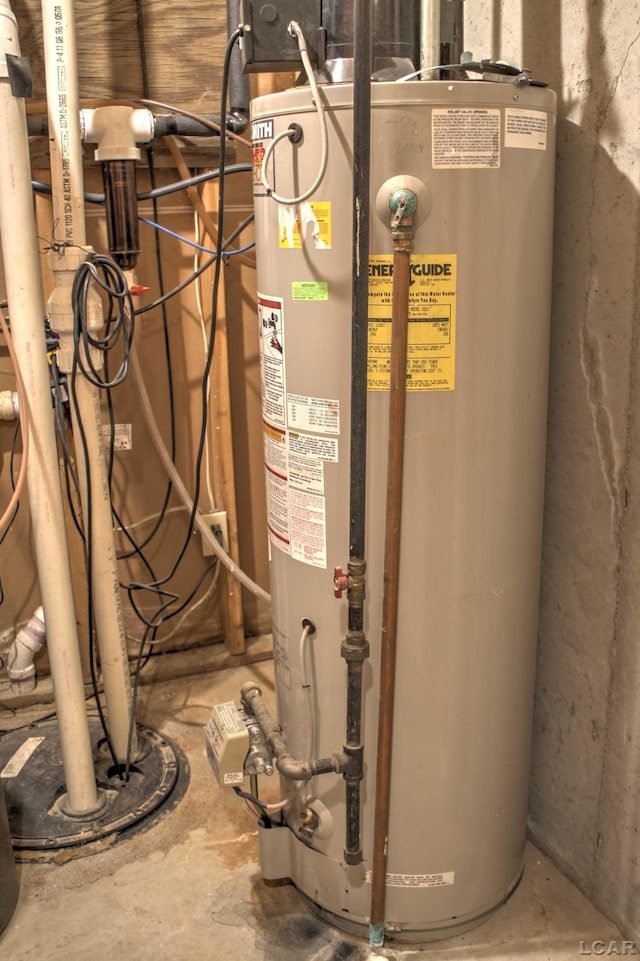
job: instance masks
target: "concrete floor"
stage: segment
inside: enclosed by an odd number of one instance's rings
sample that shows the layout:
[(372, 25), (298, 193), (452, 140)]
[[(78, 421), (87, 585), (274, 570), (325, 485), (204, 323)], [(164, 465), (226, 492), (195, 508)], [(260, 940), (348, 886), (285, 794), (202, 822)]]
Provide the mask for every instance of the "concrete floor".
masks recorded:
[[(251, 677), (258, 679), (265, 692), (274, 688), (270, 663), (142, 689), (139, 719), (170, 737), (188, 754), (192, 776), (187, 794), (176, 809), (152, 829), (90, 857), (47, 864), (29, 863), (20, 866), (21, 895), (16, 913), (0, 942), (0, 957), (18, 961), (105, 961), (120, 957), (129, 961), (194, 961), (206, 958), (265, 961), (374, 961), (366, 945), (343, 936), (315, 918), (292, 886), (267, 887), (260, 879), (255, 822), (234, 795), (218, 789), (205, 756), (202, 733), (213, 702), (236, 698), (242, 683)], [(422, 948), (390, 949), (380, 956), (400, 961), (426, 959), (527, 959), (531, 961), (562, 961), (577, 958), (595, 941), (622, 943), (621, 933), (584, 898), (535, 848), (529, 845), (524, 879), (508, 903), (490, 920), (467, 935)]]

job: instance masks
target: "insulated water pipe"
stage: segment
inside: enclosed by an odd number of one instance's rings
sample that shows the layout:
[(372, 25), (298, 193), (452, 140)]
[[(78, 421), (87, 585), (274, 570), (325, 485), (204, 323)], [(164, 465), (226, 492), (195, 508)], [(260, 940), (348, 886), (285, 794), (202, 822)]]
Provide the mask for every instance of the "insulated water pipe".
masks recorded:
[[(52, 326), (60, 335), (59, 368), (70, 375), (73, 365), (73, 313), (70, 295), (75, 270), (87, 256), (83, 185), (83, 156), (80, 132), (74, 3), (70, 0), (42, 0), (42, 6), (54, 225), (57, 243), (63, 245), (52, 252), (50, 261), (55, 287), (48, 306)], [(111, 745), (119, 763), (124, 763), (128, 755), (132, 697), (107, 475), (102, 445), (102, 425), (97, 388), (78, 373), (75, 378), (77, 405), (71, 404), (72, 422), (82, 501), (86, 523), (88, 499), (86, 466), (80, 422), (85, 434), (90, 472), (90, 497), (92, 508), (92, 594)], [(97, 295), (88, 322), (94, 331), (103, 325)], [(135, 759), (138, 751), (135, 723), (129, 756)], [(96, 355), (94, 362), (99, 368), (100, 358)]]
[[(3, 258), (14, 345), (26, 387), (28, 406), (20, 415), (28, 418), (32, 441), (27, 473), (30, 509), (41, 597), (47, 620), (50, 665), (54, 688), (66, 788), (65, 811), (76, 816), (91, 815), (100, 805), (95, 781), (72, 591), (51, 399), (44, 324), (44, 305), (34, 213), (24, 100), (12, 93), (6, 56), (0, 61), (0, 128), (3, 132), (3, 147), (0, 153), (0, 236), (11, 240), (3, 244)], [(20, 56), (17, 25), (9, 0), (0, 0), (0, 41), (4, 55)]]

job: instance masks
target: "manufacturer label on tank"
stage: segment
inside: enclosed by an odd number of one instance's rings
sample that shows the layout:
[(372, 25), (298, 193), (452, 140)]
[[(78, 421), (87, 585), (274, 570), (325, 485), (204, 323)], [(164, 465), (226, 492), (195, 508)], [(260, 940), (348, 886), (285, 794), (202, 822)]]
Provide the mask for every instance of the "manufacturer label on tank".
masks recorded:
[(505, 108), (505, 147), (543, 150), (547, 148), (547, 114), (541, 111), (510, 108)]
[[(252, 127), (252, 154), (253, 176), (253, 188), (254, 196), (268, 196), (262, 182), (262, 166), (266, 150), (266, 146), (264, 142), (273, 139), (274, 133), (274, 123), (273, 119), (266, 119), (253, 122)], [(270, 179), (270, 183), (275, 186), (273, 170)]]
[(486, 168), (495, 169), (500, 167), (501, 113), (499, 109), (479, 108), (462, 108), (434, 109), (432, 113), (432, 160), (434, 169), (467, 168)]
[[(386, 886), (425, 888), (443, 887), (455, 884), (455, 872), (447, 872), (438, 874), (425, 874), (419, 875), (390, 873), (386, 875)], [(372, 871), (367, 871), (365, 878), (367, 883), (372, 883)]]
[[(453, 390), (455, 386), (457, 256), (453, 254), (411, 256), (407, 371), (407, 391)], [(369, 268), (368, 390), (388, 390), (390, 386), (391, 328), (393, 281), (393, 255), (378, 255), (370, 257)]]
[(281, 298), (258, 296), (258, 308), (263, 417), (271, 424), (282, 428), (286, 426), (285, 384), (283, 302)]
[(307, 247), (319, 250), (331, 248), (332, 239), (331, 202), (306, 202), (296, 205), (278, 205), (279, 234), (279, 248), (284, 249), (300, 249)]

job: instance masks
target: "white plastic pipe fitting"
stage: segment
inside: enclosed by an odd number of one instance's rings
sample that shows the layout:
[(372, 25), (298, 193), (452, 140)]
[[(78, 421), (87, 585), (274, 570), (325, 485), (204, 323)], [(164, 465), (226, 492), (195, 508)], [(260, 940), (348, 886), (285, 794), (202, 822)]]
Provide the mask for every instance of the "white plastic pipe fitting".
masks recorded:
[(35, 689), (36, 683), (35, 657), (42, 647), (46, 639), (46, 632), (44, 611), (41, 605), (36, 610), (28, 622), (17, 634), (8, 654), (7, 666), (11, 690), (15, 693), (26, 693)]

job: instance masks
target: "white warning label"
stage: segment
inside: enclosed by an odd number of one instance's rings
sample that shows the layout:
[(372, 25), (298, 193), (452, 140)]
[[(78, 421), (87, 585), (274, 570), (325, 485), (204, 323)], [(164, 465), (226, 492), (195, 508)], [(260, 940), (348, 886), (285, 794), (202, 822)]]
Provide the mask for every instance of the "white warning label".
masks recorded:
[(432, 110), (432, 166), (437, 169), (452, 168), (486, 168), (495, 169), (500, 167), (501, 118), (499, 109), (479, 108), (449, 108)]
[(519, 148), (543, 150), (547, 150), (547, 114), (541, 111), (505, 108), (505, 148)]
[(318, 460), (328, 461), (338, 463), (338, 439), (299, 433), (293, 431), (289, 431), (289, 451), (301, 455)]
[(305, 456), (300, 456), (289, 451), (289, 481), (291, 486), (309, 493), (324, 494), (324, 470), (322, 461)]
[(270, 543), (303, 563), (326, 568), (326, 531), (324, 485), (324, 460), (338, 461), (338, 439), (288, 432), (264, 420), (263, 429), (267, 503), (267, 517)]
[(266, 467), (267, 522), (269, 530), (273, 543), (286, 553), (290, 553), (289, 512), (289, 502), (287, 477), (278, 473), (267, 465)]
[(291, 428), (302, 430), (311, 430), (318, 433), (333, 434), (340, 434), (340, 412), (338, 400), (328, 399), (292, 394), (288, 394), (287, 400), (288, 412), (288, 423)]
[(281, 298), (263, 296), (258, 294), (258, 309), (263, 418), (274, 426), (286, 428), (285, 392), (284, 333), (283, 302)]
[(290, 493), (291, 527), (291, 555), (296, 559), (317, 567), (326, 568), (326, 534), (325, 497), (308, 493), (291, 488)]
[[(398, 874), (390, 873), (386, 875), (386, 884), (390, 886), (421, 888), (429, 888), (449, 886), (455, 884), (455, 872), (446, 872), (448, 873), (415, 875), (411, 874)], [(367, 871), (365, 878), (367, 883), (372, 883), (372, 871)]]

